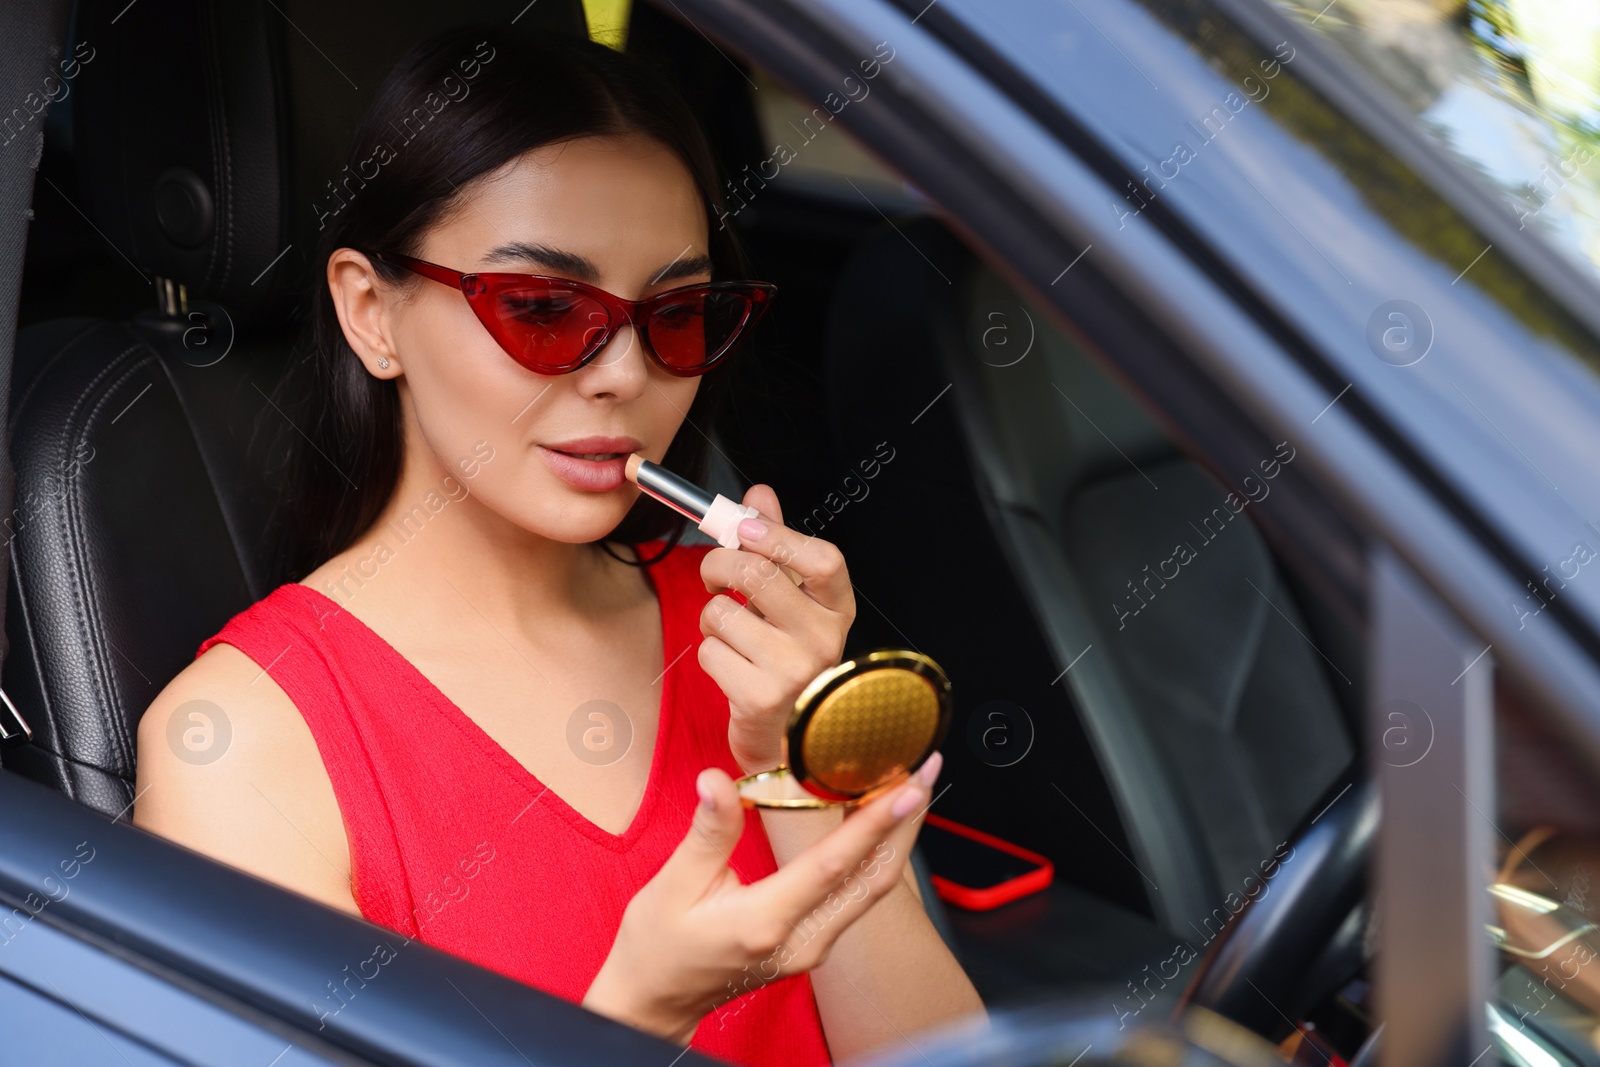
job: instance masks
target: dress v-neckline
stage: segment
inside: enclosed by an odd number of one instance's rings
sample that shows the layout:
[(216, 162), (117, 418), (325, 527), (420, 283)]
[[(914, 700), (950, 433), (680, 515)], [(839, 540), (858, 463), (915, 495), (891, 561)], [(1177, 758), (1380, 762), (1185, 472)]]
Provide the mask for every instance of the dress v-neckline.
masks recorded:
[(354, 627), (393, 661), (400, 676), (419, 692), (420, 696), (482, 749), (490, 759), (532, 792), (528, 807), (544, 801), (575, 828), (597, 842), (618, 851), (632, 847), (651, 820), (661, 785), (667, 740), (672, 724), (676, 690), (670, 669), (677, 659), (670, 659), (674, 632), (663, 586), (672, 583), (659, 581), (653, 570), (672, 561), (669, 557), (653, 567), (640, 567), (655, 594), (662, 635), (662, 690), (655, 743), (644, 792), (627, 828), (617, 835), (599, 826), (570, 805), (511, 754), (388, 641), (351, 612), (313, 586), (297, 582), (288, 583), (333, 606), (335, 612), (321, 612), (321, 618), (347, 616)]

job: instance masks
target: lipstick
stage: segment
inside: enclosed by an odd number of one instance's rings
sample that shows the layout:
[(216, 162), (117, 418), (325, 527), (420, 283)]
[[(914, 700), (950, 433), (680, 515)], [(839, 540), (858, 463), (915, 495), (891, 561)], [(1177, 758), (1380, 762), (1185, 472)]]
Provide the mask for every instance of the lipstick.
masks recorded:
[[(756, 518), (760, 515), (755, 508), (740, 504), (720, 494), (713, 494), (659, 465), (634, 453), (627, 456), (624, 467), (624, 478), (634, 483), (645, 493), (697, 523), (697, 528), (715, 540), (723, 547), (736, 549), (741, 547), (737, 530), (739, 522), (746, 518)], [(797, 586), (803, 583), (803, 577), (787, 566), (778, 565)]]

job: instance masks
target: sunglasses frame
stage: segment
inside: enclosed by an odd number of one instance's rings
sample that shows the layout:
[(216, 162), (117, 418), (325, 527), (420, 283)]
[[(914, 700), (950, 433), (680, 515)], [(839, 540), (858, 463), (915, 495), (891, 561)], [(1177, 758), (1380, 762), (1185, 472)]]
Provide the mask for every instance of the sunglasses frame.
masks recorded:
[[(480, 322), (501, 347), (518, 364), (541, 375), (570, 374), (591, 362), (624, 324), (634, 325), (649, 359), (664, 370), (678, 377), (695, 377), (713, 369), (744, 339), (765, 313), (778, 289), (773, 283), (754, 281), (726, 281), (685, 285), (638, 300), (622, 298), (590, 284), (562, 277), (510, 272), (465, 273), (398, 253), (368, 252), (368, 257), (395, 265), (434, 281), (459, 289)], [(608, 319), (602, 327), (588, 327), (596, 333), (576, 360), (556, 365), (533, 365), (515, 353), (512, 336), (504, 329), (495, 309), (494, 297), (509, 287), (528, 287), (529, 281), (548, 288), (574, 291), (594, 299), (605, 311)], [(649, 338), (649, 327), (655, 308), (697, 291), (736, 292), (747, 298), (744, 316), (725, 343), (702, 364), (688, 368), (672, 365), (660, 357)]]

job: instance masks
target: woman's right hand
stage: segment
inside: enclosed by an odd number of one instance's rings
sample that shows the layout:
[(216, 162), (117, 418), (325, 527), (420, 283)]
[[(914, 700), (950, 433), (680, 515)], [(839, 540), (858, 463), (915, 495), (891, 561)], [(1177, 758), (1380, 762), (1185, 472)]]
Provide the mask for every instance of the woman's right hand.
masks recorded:
[(660, 870), (629, 902), (613, 947), (582, 1001), (583, 1007), (685, 1045), (706, 1013), (725, 1001), (785, 976), (806, 972), (824, 961), (837, 938), (881, 897), (900, 883), (930, 790), (916, 777), (850, 813), (841, 824), (771, 875), (745, 886), (727, 862), (745, 826), (745, 813), (731, 778), (720, 769), (708, 768), (696, 779), (699, 799), (688, 834)]

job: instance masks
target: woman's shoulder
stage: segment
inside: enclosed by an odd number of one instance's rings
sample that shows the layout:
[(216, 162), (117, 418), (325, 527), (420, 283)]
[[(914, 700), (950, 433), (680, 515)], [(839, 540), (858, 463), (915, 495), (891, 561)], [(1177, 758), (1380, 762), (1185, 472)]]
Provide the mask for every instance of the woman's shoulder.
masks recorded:
[(218, 631), (200, 643), (194, 659), (169, 684), (146, 711), (146, 717), (181, 706), (187, 701), (210, 701), (221, 704), (256, 728), (254, 735), (273, 744), (288, 741), (302, 754), (317, 754), (309, 715), (327, 721), (326, 710), (339, 702), (338, 684), (339, 666), (363, 630), (335, 620), (346, 613), (343, 605), (305, 583), (290, 582), (279, 586), (227, 620)]
[[(315, 739), (296, 705), (257, 660), (227, 640), (213, 640), (163, 688), (142, 714), (137, 731), (135, 823), (196, 850), (349, 911), (357, 911), (350, 895), (344, 833), (337, 803)], [(234, 618), (278, 610), (277, 591)], [(226, 625), (217, 638), (230, 633)]]
[[(291, 700), (271, 678), (253, 653), (258, 642), (252, 638), (281, 628), (287, 620), (309, 618), (306, 594), (314, 592), (296, 583), (285, 583), (233, 615), (221, 628), (201, 643), (192, 661), (169, 682), (147, 709), (144, 718), (161, 709), (175, 710), (192, 704), (216, 703), (219, 713), (211, 718), (226, 733), (233, 719), (241, 715), (259, 719), (292, 713), (296, 722), (300, 718)], [(221, 709), (225, 706), (233, 711), (232, 716)]]
[(217, 633), (203, 642), (195, 658), (171, 679), (146, 708), (138, 725), (138, 773), (157, 766), (170, 773), (228, 765), (248, 780), (258, 780), (298, 761), (278, 762), (296, 753), (316, 753), (314, 741), (298, 708), (271, 675), (256, 642), (245, 639), (246, 632), (283, 617), (286, 601), (298, 595), (280, 588), (232, 617)]
[[(203, 766), (231, 755), (231, 740), (242, 734), (253, 737), (260, 731), (249, 728), (264, 726), (273, 720), (298, 722), (300, 718), (291, 701), (257, 662), (233, 644), (218, 642), (210, 646), (161, 689), (146, 711), (140, 726), (142, 734), (153, 724), (165, 742), (167, 732), (176, 735), (172, 745), (151, 745), (152, 749), (169, 748), (176, 757), (192, 765)], [(165, 729), (165, 719), (179, 719), (189, 731)], [(215, 752), (208, 751), (207, 738), (214, 738)]]

